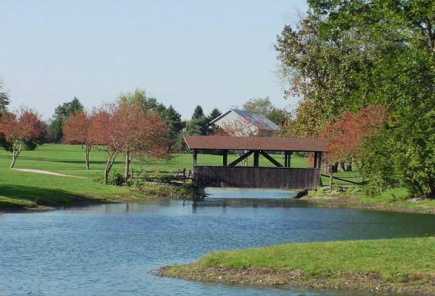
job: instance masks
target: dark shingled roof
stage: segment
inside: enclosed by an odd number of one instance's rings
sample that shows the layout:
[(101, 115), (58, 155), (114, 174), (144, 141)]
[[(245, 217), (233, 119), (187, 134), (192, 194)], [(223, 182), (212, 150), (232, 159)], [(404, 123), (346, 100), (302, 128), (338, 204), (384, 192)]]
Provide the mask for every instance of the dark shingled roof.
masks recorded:
[(185, 136), (184, 139), (189, 149), (212, 150), (251, 150), (274, 151), (290, 151), (313, 152), (320, 152), (327, 151), (329, 142), (327, 139), (294, 138), (268, 137), (240, 137), (218, 136)]

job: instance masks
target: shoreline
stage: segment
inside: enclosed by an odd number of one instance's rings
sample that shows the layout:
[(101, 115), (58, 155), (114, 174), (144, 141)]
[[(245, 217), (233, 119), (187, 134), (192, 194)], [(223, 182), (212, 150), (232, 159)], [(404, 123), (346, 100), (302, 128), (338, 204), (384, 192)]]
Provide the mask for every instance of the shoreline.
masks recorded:
[[(49, 211), (72, 208), (77, 207), (83, 207), (101, 205), (105, 204), (128, 203), (138, 202), (145, 201), (168, 200), (182, 200), (179, 198), (168, 196), (157, 196), (145, 195), (145, 193), (138, 192), (137, 190), (131, 189), (131, 194), (127, 197), (121, 197), (114, 195), (112, 199), (111, 197), (105, 198), (93, 198), (80, 195), (76, 195), (77, 199), (64, 204), (60, 203), (55, 205), (50, 205), (38, 204), (34, 207), (0, 208), (0, 215), (4, 214), (21, 213), (33, 213)], [(184, 199), (188, 200), (187, 198)]]
[[(435, 215), (435, 207), (430, 205), (425, 204), (425, 200), (420, 200), (412, 202), (413, 208), (405, 206), (412, 203), (409, 201), (405, 201), (388, 203), (380, 203), (377, 201), (362, 200), (354, 196), (332, 195), (324, 196), (305, 196), (298, 200), (307, 204), (322, 208), (341, 208), (366, 210), (405, 213), (426, 214)], [(13, 213), (26, 213), (55, 210), (65, 208), (87, 206), (115, 203), (135, 202), (140, 201), (167, 200), (192, 200), (192, 198), (170, 196), (166, 196), (153, 195), (146, 191), (142, 192), (135, 188), (129, 188), (129, 195), (123, 197), (115, 195), (102, 198), (98, 198), (81, 195), (76, 195), (76, 199), (71, 202), (71, 200), (64, 204), (47, 205), (41, 204), (34, 207), (6, 208), (0, 208), (0, 214)]]
[[(430, 296), (434, 294), (435, 277), (422, 277), (419, 275), (415, 275), (415, 280), (410, 280), (403, 282), (386, 283), (376, 274), (344, 274), (336, 275), (331, 273), (331, 277), (309, 275), (302, 270), (280, 270), (272, 268), (233, 268), (225, 266), (217, 266), (205, 268), (200, 266), (196, 263), (180, 266), (164, 266), (157, 270), (156, 274), (161, 277), (166, 277), (182, 279), (202, 283), (211, 283), (228, 285), (247, 286), (254, 288), (277, 288), (282, 287), (305, 288), (319, 290), (331, 290), (352, 291), (380, 293), (402, 293), (406, 295), (415, 295)], [(181, 270), (173, 271), (172, 268), (181, 268)]]
[[(421, 200), (412, 202), (410, 201), (405, 201), (386, 203), (381, 203), (375, 200), (371, 202), (368, 200), (361, 200), (360, 198), (353, 196), (348, 196), (332, 195), (330, 196), (306, 196), (301, 199), (305, 201), (309, 204), (321, 207), (338, 208), (345, 208), (354, 209), (369, 210), (390, 212), (405, 213), (426, 214), (435, 215), (435, 207), (424, 203), (431, 200)], [(407, 207), (407, 205), (413, 205), (413, 207)]]
[(200, 282), (248, 286), (260, 288), (271, 287), (291, 287), (330, 290), (349, 290), (379, 293), (385, 292), (415, 295), (433, 295), (435, 291), (435, 276), (433, 263), (426, 263), (425, 258), (432, 261), (435, 248), (435, 237), (419, 238), (393, 239), (303, 243), (294, 243), (249, 249), (212, 252), (200, 258), (197, 262), (185, 265), (165, 266), (157, 270), (157, 276), (177, 278)]

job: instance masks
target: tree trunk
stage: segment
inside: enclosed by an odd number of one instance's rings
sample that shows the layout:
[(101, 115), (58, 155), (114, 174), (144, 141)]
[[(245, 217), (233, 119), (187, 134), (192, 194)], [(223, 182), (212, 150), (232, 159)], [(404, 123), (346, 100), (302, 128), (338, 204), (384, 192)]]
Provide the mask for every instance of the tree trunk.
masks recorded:
[(125, 174), (124, 176), (127, 181), (129, 177), (129, 171), (131, 159), (130, 158), (130, 153), (129, 149), (127, 149), (125, 157)]
[(86, 144), (85, 147), (85, 155), (86, 169), (89, 170), (90, 168), (90, 152), (91, 148), (90, 144)]
[(428, 197), (434, 199), (435, 199), (435, 180), (431, 179), (429, 182), (429, 190)]
[(329, 188), (330, 192), (332, 192), (332, 188), (333, 176), (333, 171), (332, 166), (331, 166), (329, 178)]
[(12, 150), (13, 154), (12, 163), (11, 162), (10, 168), (13, 168), (15, 164), (19, 154), (20, 154), (22, 148), (22, 144), (21, 143), (18, 149), (18, 151), (14, 146), (13, 148), (13, 152)]
[(345, 166), (344, 162), (339, 162), (338, 165), (338, 172), (343, 172), (347, 170), (345, 170)]
[(104, 184), (106, 185), (108, 180), (109, 174), (115, 160), (118, 154), (118, 152), (116, 152), (110, 155), (109, 153), (109, 158), (106, 164), (105, 170), (104, 173)]

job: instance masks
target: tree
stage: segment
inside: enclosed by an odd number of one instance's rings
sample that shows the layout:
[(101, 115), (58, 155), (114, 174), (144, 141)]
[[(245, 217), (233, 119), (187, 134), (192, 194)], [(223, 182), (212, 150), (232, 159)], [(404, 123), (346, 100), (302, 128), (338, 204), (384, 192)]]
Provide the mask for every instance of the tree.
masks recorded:
[(0, 131), (4, 136), (7, 145), (8, 151), (12, 152), (12, 162), (9, 168), (13, 168), (19, 155), (23, 149), (35, 149), (37, 145), (36, 141), (42, 134), (42, 123), (37, 113), (32, 110), (24, 108), (20, 108), (16, 113), (3, 113), (0, 119)]
[(218, 108), (214, 108), (207, 117), (210, 123), (212, 121), (221, 115), (222, 113)]
[(92, 119), (84, 110), (75, 114), (70, 115), (65, 121), (63, 142), (71, 144), (80, 144), (85, 152), (85, 159), (86, 169), (89, 170), (90, 168), (90, 153), (92, 146), (91, 127)]
[(316, 102), (308, 100), (304, 100), (299, 103), (296, 109), (295, 118), (289, 117), (285, 123), (279, 128), (278, 135), (284, 137), (307, 138), (317, 138), (320, 136), (318, 134), (323, 126), (321, 122), (321, 117), (319, 109)]
[(1, 79), (0, 81), (0, 114), (6, 111), (7, 107), (8, 106), (10, 102), (9, 99), (9, 95), (7, 92), (3, 91), (3, 83)]
[[(385, 130), (374, 134), (366, 141), (363, 167), (372, 184), (381, 184), (377, 189), (381, 190), (387, 186), (405, 186), (414, 194), (435, 196), (435, 189), (433, 184), (435, 177), (434, 164), (430, 155), (434, 152), (435, 140), (430, 134), (433, 117), (431, 113), (435, 108), (435, 56), (434, 52), (435, 24), (434, 2), (429, 0), (416, 1), (374, 0), (349, 0), (343, 1), (309, 0), (310, 9), (307, 16), (301, 20), (295, 30), (287, 25), (278, 39), (277, 46), (284, 76), (288, 78), (291, 86), (287, 93), (303, 96), (302, 104), (298, 108), (305, 107), (303, 121), (311, 124), (314, 138), (331, 119), (336, 119), (344, 112), (354, 113), (367, 106), (380, 104), (389, 110), (389, 115), (394, 119)], [(387, 157), (393, 161), (386, 161), (382, 157)]]
[(73, 115), (79, 112), (82, 112), (84, 108), (80, 102), (78, 98), (74, 97), (74, 99), (70, 102), (68, 102), (58, 106), (55, 110), (54, 118), (51, 124), (50, 128), (54, 138), (56, 142), (62, 141), (64, 124), (68, 116)]
[(204, 116), (201, 117), (192, 119), (186, 123), (186, 134), (189, 135), (205, 135), (209, 132), (208, 131), (209, 120)]
[(203, 108), (199, 105), (195, 107), (194, 112), (192, 116), (192, 119), (199, 119), (204, 116)]
[(214, 108), (207, 117), (207, 134), (213, 134), (222, 133), (217, 125), (210, 125), (211, 122), (220, 116), (221, 116), (222, 112), (217, 108)]
[(145, 111), (154, 111), (160, 114), (166, 113), (166, 107), (162, 104), (158, 102), (156, 98), (149, 96), (145, 90), (137, 88), (133, 93), (128, 92), (126, 93), (121, 93), (118, 98), (118, 105), (135, 105), (141, 107)]
[(209, 120), (204, 114), (202, 107), (198, 105), (198, 106), (195, 107), (192, 117), (192, 119), (186, 123), (186, 132), (184, 132), (188, 135), (206, 135), (208, 132), (208, 127), (210, 122)]
[(330, 140), (327, 159), (330, 164), (337, 162), (348, 162), (356, 164), (361, 164), (362, 157), (361, 156), (363, 148), (364, 140), (383, 129), (389, 121), (386, 110), (378, 105), (376, 106), (368, 106), (355, 113), (351, 113), (347, 111), (343, 112), (337, 120), (333, 120), (327, 125), (323, 129), (320, 133), (321, 137), (326, 138)]
[(285, 125), (291, 118), (290, 113), (283, 109), (274, 108), (266, 117), (277, 125), (281, 127)]
[(118, 98), (118, 103), (121, 105), (134, 105), (142, 108), (144, 112), (154, 111), (154, 112), (158, 113), (160, 117), (166, 120), (168, 129), (168, 136), (170, 140), (169, 147), (168, 146), (169, 151), (174, 151), (176, 144), (180, 141), (181, 132), (185, 126), (181, 119), (181, 115), (174, 109), (172, 105), (167, 108), (163, 103), (158, 102), (156, 98), (148, 96), (145, 90), (141, 89), (136, 89), (133, 93), (129, 93), (121, 94)]
[(256, 98), (246, 101), (243, 106), (243, 110), (253, 112), (261, 115), (265, 117), (267, 117), (275, 108), (272, 103), (269, 97), (267, 96), (268, 97), (260, 98)]
[(185, 126), (184, 122), (181, 119), (181, 114), (176, 111), (171, 104), (167, 109), (163, 112), (162, 117), (166, 120), (167, 124), (168, 135), (170, 140), (169, 147), (169, 151), (172, 151), (181, 149), (180, 147), (176, 147), (177, 145), (180, 141), (181, 133)]
[(94, 113), (92, 125), (92, 142), (102, 145), (104, 150), (108, 153), (108, 157), (105, 168), (104, 177), (104, 183), (107, 184), (108, 177), (111, 169), (119, 153), (124, 152), (126, 157), (125, 164), (125, 177), (128, 178), (129, 166), (133, 156), (141, 158), (147, 157), (156, 158), (161, 158), (167, 156), (167, 133), (165, 123), (156, 112), (150, 111), (145, 113), (143, 109), (134, 105), (121, 105), (109, 104), (102, 107)]

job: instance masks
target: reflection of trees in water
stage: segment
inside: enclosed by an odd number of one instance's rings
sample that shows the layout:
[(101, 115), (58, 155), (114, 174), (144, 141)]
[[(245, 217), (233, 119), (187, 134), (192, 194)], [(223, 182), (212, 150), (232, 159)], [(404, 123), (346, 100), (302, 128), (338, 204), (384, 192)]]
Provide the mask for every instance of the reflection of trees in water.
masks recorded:
[(192, 212), (196, 213), (198, 207), (220, 207), (224, 208), (231, 207), (239, 207), (268, 208), (272, 208), (277, 207), (282, 208), (303, 207), (301, 208), (314, 207), (306, 201), (302, 201), (300, 200), (296, 201), (288, 199), (278, 199), (274, 200), (268, 199), (256, 199), (258, 198), (249, 199), (245, 198), (241, 199), (222, 199), (214, 198), (212, 199), (207, 199), (203, 201), (196, 201), (192, 202)]

